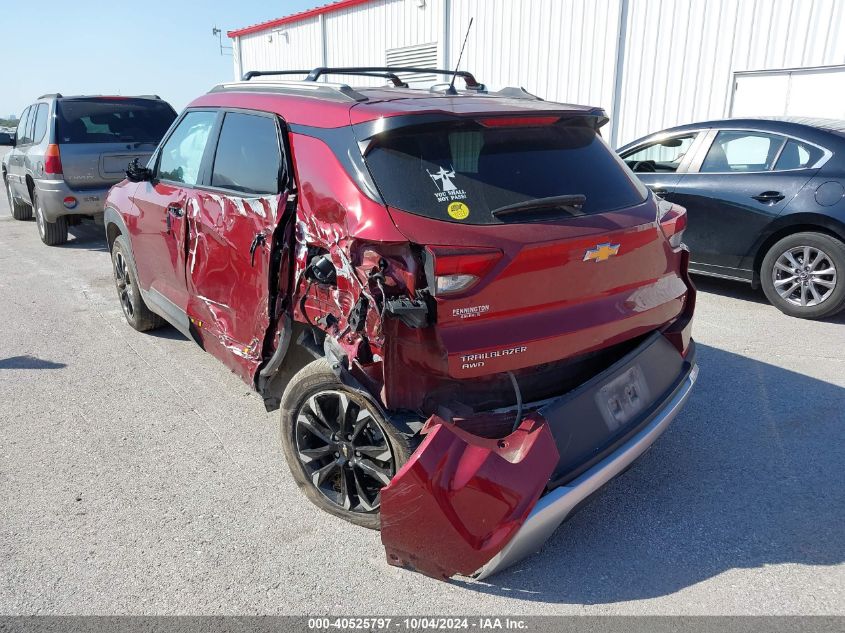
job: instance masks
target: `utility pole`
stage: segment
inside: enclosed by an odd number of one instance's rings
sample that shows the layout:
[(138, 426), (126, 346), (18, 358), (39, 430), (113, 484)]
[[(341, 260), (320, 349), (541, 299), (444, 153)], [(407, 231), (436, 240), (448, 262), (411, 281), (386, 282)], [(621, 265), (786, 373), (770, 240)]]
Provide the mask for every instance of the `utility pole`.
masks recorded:
[(224, 46), (222, 42), (222, 30), (214, 26), (212, 30), (212, 35), (217, 37), (218, 39), (220, 55), (232, 55), (233, 47), (229, 46)]

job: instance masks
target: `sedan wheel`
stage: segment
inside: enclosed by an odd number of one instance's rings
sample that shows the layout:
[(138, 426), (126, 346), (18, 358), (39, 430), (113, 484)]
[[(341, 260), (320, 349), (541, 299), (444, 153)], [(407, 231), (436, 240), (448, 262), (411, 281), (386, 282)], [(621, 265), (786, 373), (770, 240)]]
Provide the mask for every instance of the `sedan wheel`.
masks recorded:
[(822, 250), (809, 246), (799, 246), (786, 251), (776, 260), (773, 271), (773, 283), (779, 295), (788, 302), (796, 306), (809, 307), (819, 305), (830, 297), (836, 287), (837, 281), (837, 271), (830, 256)]
[(833, 315), (845, 306), (845, 243), (825, 233), (805, 232), (787, 236), (772, 246), (764, 257), (760, 271), (761, 285), (769, 301), (787, 315), (803, 318), (823, 318)]

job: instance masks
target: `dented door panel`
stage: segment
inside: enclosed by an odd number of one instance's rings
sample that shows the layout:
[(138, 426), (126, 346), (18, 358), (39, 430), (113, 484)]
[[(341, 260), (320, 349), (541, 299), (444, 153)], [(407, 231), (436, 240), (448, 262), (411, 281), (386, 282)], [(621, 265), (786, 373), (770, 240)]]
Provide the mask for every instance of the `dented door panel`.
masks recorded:
[(136, 265), (141, 286), (146, 289), (157, 291), (180, 309), (184, 309), (189, 299), (185, 275), (185, 208), (191, 201), (194, 193), (190, 188), (163, 182), (152, 183), (146, 182), (137, 186), (131, 198), (133, 205), (132, 211), (137, 211), (137, 215), (127, 217), (127, 225), (131, 232), (134, 251), (145, 253), (143, 257), (139, 257)]
[(501, 439), (489, 439), (475, 436), (434, 416), (427, 423), (428, 432), (420, 446), (389, 484), (381, 492), (381, 535), (389, 564), (410, 568), (431, 576), (444, 579), (456, 574), (471, 575), (503, 549), (521, 526), (541, 494), (558, 460), (558, 452), (548, 427), (535, 413), (526, 417), (514, 432)]
[(187, 312), (205, 347), (250, 384), (261, 361), (264, 341), (271, 317), (269, 302), (270, 255), (274, 246), (274, 233), (284, 207), (285, 194), (250, 198), (200, 191), (188, 206), (187, 276), (191, 291)]

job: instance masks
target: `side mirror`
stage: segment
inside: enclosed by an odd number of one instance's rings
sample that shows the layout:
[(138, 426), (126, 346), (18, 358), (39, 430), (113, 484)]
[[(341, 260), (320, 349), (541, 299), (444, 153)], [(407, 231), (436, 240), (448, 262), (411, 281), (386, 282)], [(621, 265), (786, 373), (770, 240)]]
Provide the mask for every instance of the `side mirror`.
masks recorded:
[(138, 159), (136, 157), (128, 166), (125, 172), (128, 179), (132, 182), (143, 182), (152, 180), (152, 171), (145, 166), (140, 164)]
[(0, 132), (0, 146), (14, 146), (14, 136), (7, 132)]

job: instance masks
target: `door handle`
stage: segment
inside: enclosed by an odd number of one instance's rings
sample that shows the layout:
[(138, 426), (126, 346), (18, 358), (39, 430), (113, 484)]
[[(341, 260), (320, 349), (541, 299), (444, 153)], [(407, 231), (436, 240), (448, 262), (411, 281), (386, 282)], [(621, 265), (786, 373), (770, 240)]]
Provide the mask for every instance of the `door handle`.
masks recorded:
[(774, 204), (781, 201), (786, 197), (779, 192), (775, 191), (767, 191), (758, 195), (752, 196), (752, 198), (762, 203), (769, 204)]
[(657, 187), (649, 187), (654, 194), (659, 196), (663, 196), (668, 195), (669, 191), (663, 188)]
[(266, 235), (262, 232), (258, 232), (255, 236), (250, 246), (249, 252), (250, 256), (251, 266), (255, 267), (254, 266), (255, 253), (259, 246), (262, 246), (266, 244)]

